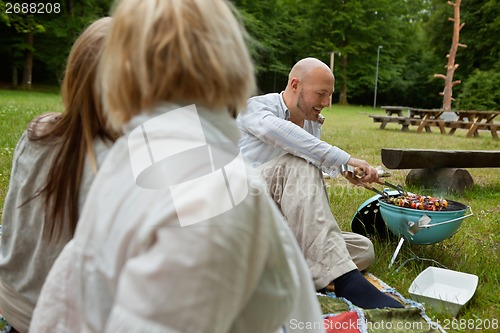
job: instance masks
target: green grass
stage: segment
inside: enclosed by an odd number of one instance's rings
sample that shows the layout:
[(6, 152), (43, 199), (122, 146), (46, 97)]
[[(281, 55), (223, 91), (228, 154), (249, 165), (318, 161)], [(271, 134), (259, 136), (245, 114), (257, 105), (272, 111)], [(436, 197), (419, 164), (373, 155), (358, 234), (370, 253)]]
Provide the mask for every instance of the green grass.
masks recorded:
[[(446, 194), (446, 198), (461, 202), (472, 207), (475, 215), (465, 220), (457, 233), (447, 240), (431, 245), (417, 245), (405, 244), (393, 268), (388, 269), (388, 264), (398, 240), (374, 240), (377, 259), (370, 271), (395, 288), (406, 297), (410, 297), (407, 291), (413, 279), (424, 269), (429, 266), (429, 262), (413, 261), (407, 264), (396, 273), (395, 269), (406, 259), (414, 255), (435, 260), (450, 269), (479, 275), (479, 285), (474, 297), (458, 316), (457, 320), (474, 320), (476, 323), (500, 319), (500, 266), (497, 262), (500, 252), (500, 234), (498, 230), (500, 218), (500, 167), (489, 169), (469, 169), (475, 181), (474, 188), (461, 194)], [(379, 124), (373, 123), (367, 114), (384, 112), (366, 107), (342, 107), (334, 105), (332, 109), (323, 111), (327, 119), (324, 126), (323, 139), (347, 151), (356, 157), (364, 159), (374, 166), (382, 165), (380, 155), (380, 148), (468, 149), (500, 150), (500, 141), (493, 140), (487, 131), (477, 138), (465, 138), (465, 130), (458, 129), (454, 136), (442, 135), (436, 130), (431, 133), (415, 134), (415, 128), (410, 127), (410, 132), (400, 132), (397, 124), (389, 124), (385, 130), (378, 130)], [(9, 180), (13, 152), (18, 139), (31, 119), (37, 115), (54, 111), (62, 111), (59, 95), (53, 92), (42, 93), (0, 90), (0, 208), (2, 207)], [(363, 202), (375, 194), (369, 191), (351, 186), (342, 176), (330, 181), (331, 205), (334, 214), (343, 230), (350, 231), (350, 223), (356, 211)], [(393, 175), (389, 178), (389, 182), (403, 184), (408, 170), (393, 170)], [(434, 319), (442, 323), (450, 319), (446, 314), (435, 312), (428, 307), (427, 313)], [(435, 193), (426, 189), (410, 188), (413, 192), (440, 196), (444, 193)], [(473, 329), (451, 330), (449, 332), (469, 332)], [(497, 331), (484, 329), (476, 331), (487, 332)]]
[[(406, 297), (410, 296), (407, 291), (414, 278), (432, 263), (427, 261), (411, 261), (396, 271), (405, 260), (414, 256), (435, 260), (450, 269), (479, 275), (479, 285), (473, 298), (461, 312), (454, 323), (477, 323), (495, 320), (500, 320), (500, 266), (498, 260), (500, 253), (500, 233), (498, 229), (500, 218), (500, 168), (482, 168), (480, 169), (468, 169), (476, 183), (473, 188), (463, 193), (436, 193), (432, 190), (412, 187), (408, 189), (416, 193), (445, 197), (466, 204), (472, 208), (474, 215), (464, 220), (459, 230), (453, 237), (432, 245), (417, 245), (405, 243), (393, 267), (388, 270), (388, 265), (397, 244), (397, 239), (389, 240), (374, 239), (376, 261), (370, 271), (395, 288)], [(368, 114), (385, 114), (381, 111), (366, 107), (343, 107), (334, 105), (331, 110), (322, 112), (327, 118), (323, 128), (323, 139), (347, 151), (356, 157), (363, 158), (374, 166), (382, 165), (380, 154), (380, 148), (403, 148), (477, 150), (500, 150), (500, 141), (493, 140), (489, 132), (481, 133), (478, 138), (465, 138), (466, 130), (458, 129), (453, 136), (439, 134), (439, 130), (434, 128), (433, 133), (416, 133), (415, 127), (410, 127), (410, 132), (401, 132), (398, 124), (388, 124), (385, 130), (379, 130), (379, 123), (374, 123)], [(361, 188), (353, 188), (342, 176), (330, 181), (331, 203), (332, 211), (342, 229), (348, 231), (354, 214), (362, 203), (376, 194)], [(469, 332), (475, 329), (453, 329), (448, 314), (436, 312), (427, 307), (426, 312), (434, 319), (449, 324), (449, 332)], [(410, 170), (390, 170), (393, 174), (388, 180), (392, 183), (405, 185), (405, 176)], [(483, 325), (481, 332), (493, 332), (498, 330), (486, 330)]]
[(62, 107), (59, 95), (53, 92), (32, 92), (18, 91), (0, 90), (0, 211), (3, 207), (4, 199), (8, 186), (14, 149), (19, 138), (28, 124), (35, 116), (49, 112), (62, 112)]

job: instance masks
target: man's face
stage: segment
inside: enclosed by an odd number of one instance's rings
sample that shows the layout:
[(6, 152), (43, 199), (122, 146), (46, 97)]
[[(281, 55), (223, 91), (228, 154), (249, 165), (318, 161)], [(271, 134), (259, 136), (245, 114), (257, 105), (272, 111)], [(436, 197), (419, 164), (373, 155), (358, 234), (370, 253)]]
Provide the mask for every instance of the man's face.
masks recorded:
[(316, 77), (300, 83), (300, 88), (297, 99), (296, 106), (300, 113), (299, 116), (305, 120), (316, 121), (322, 109), (330, 105), (330, 101), (333, 90), (333, 77), (322, 75)]

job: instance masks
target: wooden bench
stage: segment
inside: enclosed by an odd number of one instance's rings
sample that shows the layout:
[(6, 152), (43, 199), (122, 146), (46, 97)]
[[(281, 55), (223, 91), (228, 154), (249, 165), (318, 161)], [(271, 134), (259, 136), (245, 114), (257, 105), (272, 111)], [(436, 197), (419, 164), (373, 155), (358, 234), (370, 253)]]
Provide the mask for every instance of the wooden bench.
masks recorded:
[[(498, 136), (497, 132), (500, 127), (500, 124), (498, 123), (478, 123), (480, 124), (476, 124), (478, 130), (488, 130), (490, 131), (493, 138), (498, 140), (499, 137)], [(477, 136), (477, 129), (476, 132), (473, 133), (474, 136)], [(468, 134), (468, 136), (471, 136), (469, 133)]]
[[(494, 139), (498, 139), (497, 130), (498, 132), (499, 123), (495, 123), (494, 119), (500, 115), (500, 111), (491, 111), (469, 110), (457, 110), (453, 112), (457, 115), (456, 121), (463, 122), (465, 127), (452, 127), (449, 132), (451, 134), (455, 133), (456, 128), (466, 128), (467, 132), (466, 137), (475, 137), (479, 136), (479, 130), (489, 130), (491, 134)], [(462, 126), (455, 124), (449, 124), (452, 126)]]
[(460, 121), (445, 121), (445, 127), (450, 128), (449, 135), (453, 135), (456, 129), (465, 129), (470, 130), (473, 125), (477, 126), (476, 130), (467, 137), (475, 136), (477, 138), (478, 134), (477, 130), (490, 130), (491, 134), (494, 139), (498, 139), (498, 135), (497, 132), (500, 127), (500, 123), (479, 123)]
[(435, 150), (413, 149), (387, 149), (383, 148), (381, 152), (382, 163), (389, 169), (412, 169), (406, 179), (406, 183), (443, 190), (448, 190), (461, 191), (473, 185), (473, 180), (469, 172), (459, 168), (487, 168), (500, 167), (500, 151), (462, 150)]
[(441, 134), (446, 134), (445, 128), (450, 128), (448, 134), (452, 135), (458, 129), (468, 129), (467, 137), (478, 137), (478, 130), (486, 130), (490, 131), (493, 138), (498, 140), (498, 135), (497, 133), (500, 127), (500, 123), (478, 123), (456, 120), (432, 119), (425, 119), (418, 117), (405, 117), (399, 116), (377, 115), (372, 114), (368, 116), (371, 117), (375, 123), (381, 123), (379, 129), (385, 129), (388, 123), (395, 123), (401, 125), (401, 132), (409, 132), (409, 125), (418, 126), (417, 133), (422, 132), (424, 128), (426, 132), (431, 132), (431, 127), (439, 127)]

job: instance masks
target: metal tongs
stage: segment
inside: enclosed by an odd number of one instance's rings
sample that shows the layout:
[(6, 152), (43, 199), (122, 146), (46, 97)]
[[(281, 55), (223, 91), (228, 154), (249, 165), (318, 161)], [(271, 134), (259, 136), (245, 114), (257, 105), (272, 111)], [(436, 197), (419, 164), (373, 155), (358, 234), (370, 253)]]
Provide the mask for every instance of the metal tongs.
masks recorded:
[[(380, 191), (374, 187), (370, 184), (360, 181), (365, 175), (364, 171), (347, 164), (343, 164), (340, 168), (342, 174), (346, 177), (350, 177), (356, 180), (359, 180), (359, 184), (364, 187), (378, 194), (383, 198), (389, 200), (389, 194), (384, 190)], [(401, 185), (395, 185), (388, 182), (380, 180), (376, 183), (387, 186), (398, 191), (402, 195), (406, 196), (407, 192), (403, 189)]]

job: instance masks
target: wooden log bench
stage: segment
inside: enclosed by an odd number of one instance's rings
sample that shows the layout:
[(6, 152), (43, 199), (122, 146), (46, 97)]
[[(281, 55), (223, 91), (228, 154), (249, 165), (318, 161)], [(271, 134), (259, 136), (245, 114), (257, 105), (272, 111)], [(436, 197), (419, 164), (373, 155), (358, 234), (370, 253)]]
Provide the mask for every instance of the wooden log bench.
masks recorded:
[(389, 169), (412, 169), (407, 176), (406, 181), (407, 186), (411, 184), (420, 186), (449, 191), (462, 191), (467, 188), (472, 187), (473, 180), (469, 172), (460, 168), (489, 168), (500, 167), (500, 151), (460, 150), (435, 150), (413, 149), (393, 149), (383, 148), (381, 152), (382, 163)]

